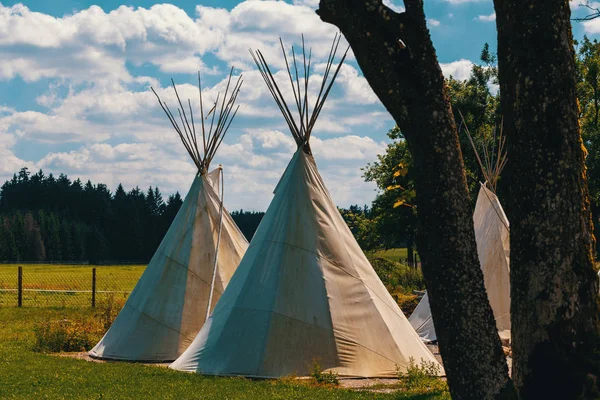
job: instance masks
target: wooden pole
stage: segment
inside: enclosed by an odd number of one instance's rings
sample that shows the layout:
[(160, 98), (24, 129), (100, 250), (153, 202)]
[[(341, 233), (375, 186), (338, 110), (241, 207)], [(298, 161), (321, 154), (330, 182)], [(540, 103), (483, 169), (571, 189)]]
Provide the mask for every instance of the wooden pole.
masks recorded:
[(96, 305), (96, 270), (95, 266), (92, 270), (92, 290), (91, 305), (93, 309)]
[(22, 307), (23, 284), (22, 270), (22, 266), (19, 266), (18, 269), (18, 307)]

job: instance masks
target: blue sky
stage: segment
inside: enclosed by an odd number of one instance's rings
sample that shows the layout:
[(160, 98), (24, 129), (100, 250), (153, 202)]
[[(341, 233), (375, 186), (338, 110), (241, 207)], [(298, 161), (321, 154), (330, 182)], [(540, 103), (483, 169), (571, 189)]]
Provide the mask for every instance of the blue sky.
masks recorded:
[[(171, 76), (177, 82), (184, 97), (195, 98), (194, 78), (197, 70), (202, 72), (206, 98), (210, 99), (223, 89), (228, 68), (233, 65), (236, 76), (243, 74), (244, 84), (239, 100), (241, 109), (214, 163), (223, 162), (226, 169), (226, 205), (231, 209), (264, 210), (272, 197), (271, 193), (294, 149), (294, 144), (247, 52), (249, 47), (261, 49), (276, 71), (283, 67), (277, 39), (281, 35), (287, 45), (297, 44), (303, 32), (318, 62), (323, 60), (336, 29), (320, 21), (314, 13), (318, 0), (270, 1), (183, 1), (173, 4), (150, 1), (105, 1), (38, 0), (21, 2), (0, 1), (0, 180), (5, 180), (22, 166), (107, 183), (113, 190), (120, 181), (126, 188), (159, 186), (165, 195), (177, 190), (185, 194), (194, 176), (194, 168), (150, 91), (152, 85), (168, 103), (174, 100), (168, 85)], [(384, 151), (387, 141), (385, 134), (393, 125), (393, 121), (372, 92), (351, 55), (343, 69), (314, 132), (313, 148), (317, 162), (334, 199), (340, 206), (369, 203), (375, 196), (375, 186), (362, 182), (360, 169)], [(444, 74), (466, 79), (473, 62), (477, 62), (484, 42), (496, 49), (495, 17), (492, 0), (426, 0), (425, 4), (429, 27)], [(600, 33), (600, 20), (574, 25), (574, 36), (579, 39), (585, 33), (593, 37)], [(574, 14), (585, 14), (578, 2), (570, 2)], [(400, 0), (385, 1), (397, 11), (403, 8)]]

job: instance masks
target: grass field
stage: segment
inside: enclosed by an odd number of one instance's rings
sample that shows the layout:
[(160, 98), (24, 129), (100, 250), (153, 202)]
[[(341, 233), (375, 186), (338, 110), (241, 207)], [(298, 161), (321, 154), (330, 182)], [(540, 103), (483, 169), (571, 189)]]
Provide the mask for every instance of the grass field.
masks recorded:
[[(145, 265), (125, 265), (103, 266), (76, 265), (38, 264), (23, 264), (23, 307), (85, 307), (91, 305), (92, 269), (96, 267), (96, 299), (99, 303), (109, 295), (125, 299), (134, 287), (145, 268)], [(0, 264), (0, 307), (14, 307), (17, 303), (17, 294), (18, 266), (14, 264)], [(405, 248), (398, 248), (383, 251), (379, 251), (373, 254), (393, 261), (406, 260), (407, 252)]]
[(378, 256), (386, 258), (390, 260), (398, 262), (402, 260), (402, 261), (407, 259), (407, 249), (405, 248), (394, 248), (396, 249), (383, 250), (375, 252), (375, 255)]
[(124, 363), (94, 363), (71, 358), (32, 352), (34, 341), (33, 329), (35, 324), (43, 321), (64, 319), (81, 320), (92, 318), (94, 311), (87, 309), (0, 308), (0, 387), (0, 399), (146, 399), (293, 399), (407, 399), (420, 400), (449, 399), (448, 394), (422, 394), (406, 392), (384, 393), (359, 392), (333, 388), (315, 387), (289, 380), (252, 380), (237, 378), (215, 378), (169, 370), (163, 367)]
[[(40, 306), (47, 307), (76, 307), (87, 306), (91, 304), (92, 275), (92, 269), (96, 267), (96, 299), (101, 302), (108, 292), (115, 296), (126, 297), (133, 288), (145, 269), (145, 265), (101, 266), (77, 265), (32, 264), (23, 264), (23, 307), (30, 307)], [(17, 265), (0, 264), (0, 306), (15, 306), (17, 302), (17, 291), (18, 269)]]
[[(125, 299), (134, 287), (144, 270), (146, 265), (124, 265), (102, 266), (77, 265), (39, 264), (23, 264), (23, 307), (85, 307), (91, 305), (92, 275), (92, 269), (96, 267), (96, 302), (101, 302), (108, 296)], [(14, 264), (0, 264), (0, 307), (15, 307), (17, 303), (17, 294), (18, 266)], [(376, 252), (372, 255), (398, 262), (406, 259), (407, 255), (406, 247)]]

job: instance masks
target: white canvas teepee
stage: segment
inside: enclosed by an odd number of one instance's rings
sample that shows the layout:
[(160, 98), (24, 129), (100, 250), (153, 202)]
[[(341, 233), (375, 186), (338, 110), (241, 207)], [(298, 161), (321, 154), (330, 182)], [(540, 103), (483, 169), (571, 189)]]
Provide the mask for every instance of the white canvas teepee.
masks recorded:
[[(510, 339), (511, 324), (510, 319), (510, 247), (509, 238), (510, 234), (509, 223), (498, 198), (485, 184), (481, 184), (473, 217), (478, 256), (484, 279), (484, 283), (490, 304), (494, 314), (499, 335), (503, 339)], [(411, 324), (423, 341), (428, 342), (437, 340), (430, 308), (427, 292), (409, 318)], [(490, 187), (494, 190), (501, 171), (506, 161), (503, 151), (504, 139), (500, 133), (495, 161), (490, 159), (494, 155), (484, 147), (484, 161), (482, 162), (476, 150), (475, 152), (484, 175)], [(474, 148), (474, 144), (470, 135), (467, 131)]]
[[(302, 94), (300, 87), (307, 87), (308, 83), (293, 82), (296, 102), (300, 116), (295, 122), (260, 52), (256, 53), (255, 61), (284, 116), (299, 147), (274, 191), (274, 197), (237, 270), (211, 316), (191, 345), (169, 368), (212, 375), (239, 375), (251, 377), (279, 377), (292, 374), (307, 375), (313, 362), (317, 361), (324, 370), (352, 377), (396, 376), (398, 368), (406, 368), (410, 357), (438, 364), (434, 357), (421, 341), (370, 265), (338, 211), (322, 180), (310, 151), (309, 140), (314, 123), (344, 59), (345, 54), (332, 78), (328, 81), (339, 39), (332, 48), (317, 101), (311, 117), (307, 111), (306, 91)], [(311, 70), (304, 63), (304, 79), (308, 79)]]
[[(165, 104), (161, 103), (198, 169), (197, 174), (183, 204), (160, 245), (116, 320), (103, 338), (90, 352), (90, 356), (106, 359), (154, 362), (174, 360), (189, 346), (228, 284), (248, 245), (246, 240), (227, 211), (222, 207), (222, 170), (220, 166), (212, 172), (207, 172), (211, 161), (235, 113), (229, 116), (241, 84), (239, 79), (227, 103), (223, 101), (215, 130), (210, 129), (206, 134), (202, 125), (202, 155), (199, 149), (190, 108), (192, 125), (188, 125), (185, 110), (179, 110), (185, 118), (182, 131)], [(201, 104), (201, 117), (204, 121), (204, 111)]]
[[(493, 311), (500, 337), (504, 339), (510, 339), (510, 296), (509, 263), (509, 224), (497, 196), (482, 184), (477, 199), (475, 211), (473, 216), (479, 261), (482, 269), (486, 291)], [(409, 318), (411, 324), (423, 341), (428, 342), (437, 340), (427, 294), (425, 295)]]

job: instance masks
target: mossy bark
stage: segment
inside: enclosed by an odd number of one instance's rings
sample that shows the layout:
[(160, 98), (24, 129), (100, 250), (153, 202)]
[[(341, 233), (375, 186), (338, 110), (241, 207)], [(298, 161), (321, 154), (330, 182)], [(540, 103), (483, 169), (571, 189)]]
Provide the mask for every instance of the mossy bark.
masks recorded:
[(349, 42), (366, 79), (405, 135), (412, 155), (417, 195), (418, 223), (417, 247), (419, 248), (437, 334), (451, 393), (454, 399), (508, 399), (516, 396), (508, 371), (491, 308), (488, 301), (478, 260), (465, 171), (456, 126), (451, 109), (444, 80), (428, 30), (421, 0), (405, 0), (406, 12), (396, 13), (382, 4), (381, 0), (321, 0), (318, 12), (322, 20), (338, 26)]
[(599, 371), (598, 343), (600, 311), (598, 303), (598, 281), (593, 262), (594, 241), (586, 174), (584, 163), (585, 152), (580, 135), (576, 94), (574, 51), (572, 37), (569, 4), (568, 0), (552, 1), (495, 0), (498, 32), (498, 51), (501, 106), (507, 138), (508, 164), (503, 174), (508, 192), (505, 198), (506, 211), (511, 222), (511, 273), (513, 378), (522, 399), (598, 399)]

